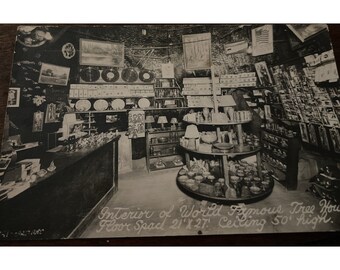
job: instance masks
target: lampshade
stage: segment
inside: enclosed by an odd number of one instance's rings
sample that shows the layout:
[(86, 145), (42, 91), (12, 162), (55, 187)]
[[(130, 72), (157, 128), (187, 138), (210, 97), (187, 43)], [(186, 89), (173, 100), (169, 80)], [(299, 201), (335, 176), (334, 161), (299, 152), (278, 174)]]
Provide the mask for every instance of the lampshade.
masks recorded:
[(185, 136), (186, 138), (191, 139), (195, 138), (199, 138), (199, 133), (196, 125), (188, 125), (186, 129)]
[(158, 123), (159, 124), (163, 124), (168, 123), (166, 116), (159, 116), (157, 124)]
[(172, 117), (170, 123), (175, 124), (179, 123), (178, 122), (177, 118), (174, 117), (173, 119)]
[(155, 121), (154, 117), (152, 115), (148, 115), (147, 117), (146, 115), (145, 123), (154, 123)]

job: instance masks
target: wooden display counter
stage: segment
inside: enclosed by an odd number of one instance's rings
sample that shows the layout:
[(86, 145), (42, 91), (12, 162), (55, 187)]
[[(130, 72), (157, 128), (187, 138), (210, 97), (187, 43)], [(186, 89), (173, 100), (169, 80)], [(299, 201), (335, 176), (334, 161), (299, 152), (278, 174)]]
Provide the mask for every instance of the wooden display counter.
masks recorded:
[(9, 199), (0, 202), (0, 239), (6, 240), (15, 239), (52, 239), (71, 238), (79, 236), (92, 219), (102, 205), (106, 203), (117, 190), (118, 186), (118, 143), (120, 136), (116, 137), (104, 144), (99, 146), (72, 152), (45, 153), (41, 158), (42, 169), (48, 167), (49, 163), (53, 160), (56, 167), (55, 172), (49, 172), (28, 188)]

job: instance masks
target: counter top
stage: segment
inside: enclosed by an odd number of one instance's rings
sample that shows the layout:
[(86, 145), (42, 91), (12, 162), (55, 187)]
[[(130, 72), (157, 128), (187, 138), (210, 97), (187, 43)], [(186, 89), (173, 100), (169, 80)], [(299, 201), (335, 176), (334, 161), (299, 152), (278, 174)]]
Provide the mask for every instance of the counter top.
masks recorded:
[[(110, 142), (119, 140), (120, 135), (118, 135), (108, 140), (104, 143), (97, 146), (81, 149), (74, 152), (52, 152), (54, 151), (45, 152), (40, 158), (41, 169), (45, 169), (46, 170), (46, 174), (40, 178), (38, 175), (35, 181), (26, 181), (18, 182), (10, 181), (0, 186), (0, 190), (4, 190), (8, 189), (7, 198), (10, 199), (20, 194), (24, 191), (34, 186), (35, 186), (51, 177), (51, 176), (63, 171), (65, 168), (73, 166), (77, 167), (76, 163), (90, 154), (100, 149), (105, 145)], [(47, 169), (52, 161), (55, 163), (56, 169), (50, 173)]]

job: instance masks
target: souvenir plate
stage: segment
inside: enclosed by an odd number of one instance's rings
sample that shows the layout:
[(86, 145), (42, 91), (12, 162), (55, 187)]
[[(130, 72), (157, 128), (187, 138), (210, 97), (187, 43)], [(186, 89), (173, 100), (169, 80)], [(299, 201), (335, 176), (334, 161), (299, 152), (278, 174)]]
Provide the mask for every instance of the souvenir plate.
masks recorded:
[(81, 79), (87, 82), (93, 82), (97, 81), (100, 77), (100, 73), (99, 69), (91, 67), (89, 67), (82, 70), (81, 69), (80, 75)]
[(104, 69), (101, 74), (102, 79), (107, 82), (116, 82), (119, 78), (119, 73), (117, 69), (113, 68), (108, 68), (110, 69)]
[(141, 71), (140, 71), (139, 75), (139, 79), (143, 82), (147, 83), (152, 82), (154, 78), (154, 74), (151, 71), (147, 70), (143, 70)]
[(127, 68), (122, 71), (122, 79), (126, 82), (131, 82), (129, 83), (137, 81), (138, 77), (138, 74), (135, 69), (131, 68)]
[(108, 103), (107, 101), (103, 99), (98, 99), (100, 100), (96, 100), (94, 104), (94, 109), (97, 111), (103, 111), (107, 109), (108, 107)]
[(116, 99), (112, 101), (111, 105), (114, 110), (117, 110), (124, 109), (125, 105), (125, 104), (124, 100), (120, 99)]
[(146, 98), (141, 98), (138, 102), (138, 106), (141, 108), (146, 108), (150, 107), (150, 103), (151, 104), (149, 100)]
[(91, 106), (91, 102), (88, 100), (78, 100), (75, 105), (77, 111), (86, 111), (90, 110)]

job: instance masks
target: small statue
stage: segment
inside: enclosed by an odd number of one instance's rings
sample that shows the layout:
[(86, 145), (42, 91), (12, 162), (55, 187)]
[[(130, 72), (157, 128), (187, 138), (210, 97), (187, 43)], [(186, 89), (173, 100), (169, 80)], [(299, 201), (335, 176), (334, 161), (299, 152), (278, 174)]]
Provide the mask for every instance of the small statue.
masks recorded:
[(49, 172), (53, 172), (56, 168), (55, 163), (54, 165), (54, 161), (52, 161), (47, 169)]

